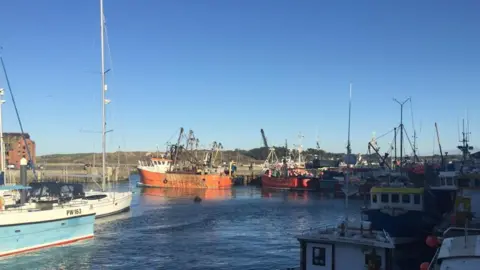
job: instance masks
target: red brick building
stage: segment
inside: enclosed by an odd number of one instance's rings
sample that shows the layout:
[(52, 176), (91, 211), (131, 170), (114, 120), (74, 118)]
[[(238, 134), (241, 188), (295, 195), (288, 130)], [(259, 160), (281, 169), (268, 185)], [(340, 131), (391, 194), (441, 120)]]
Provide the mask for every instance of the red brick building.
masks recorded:
[(16, 169), (20, 168), (20, 160), (24, 157), (29, 161), (29, 157), (26, 149), (25, 142), (26, 140), (28, 147), (29, 151), (34, 164), (36, 163), (36, 147), (35, 142), (30, 139), (30, 135), (27, 133), (23, 134), (25, 135), (25, 141), (24, 140), (21, 133), (4, 133), (4, 139), (5, 147), (6, 155), (5, 153), (7, 167), (9, 165), (14, 165)]

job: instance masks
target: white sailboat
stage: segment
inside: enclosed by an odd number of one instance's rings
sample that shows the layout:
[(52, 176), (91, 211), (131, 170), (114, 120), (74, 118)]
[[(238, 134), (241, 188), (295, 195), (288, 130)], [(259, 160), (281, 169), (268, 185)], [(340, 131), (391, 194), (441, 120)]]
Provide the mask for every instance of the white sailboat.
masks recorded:
[(101, 35), (101, 61), (102, 83), (102, 191), (90, 191), (85, 193), (85, 197), (80, 200), (87, 200), (89, 204), (93, 206), (96, 212), (96, 217), (98, 218), (108, 216), (129, 210), (132, 199), (132, 191), (122, 192), (115, 192), (117, 191), (106, 192), (106, 132), (105, 105), (110, 102), (105, 97), (106, 88), (105, 79), (106, 70), (105, 69), (104, 44), (105, 24), (103, 8), (103, 0), (100, 0), (100, 13)]
[[(92, 238), (94, 234), (95, 209), (87, 203), (82, 201), (76, 204), (47, 201), (34, 203), (26, 202), (27, 198), (26, 190), (32, 189), (23, 185), (0, 185), (0, 234), (1, 238), (0, 249), (0, 257), (9, 256), (54, 246), (64, 245), (78, 241)], [(0, 61), (11, 96), (16, 113), (22, 135), (25, 140), (24, 132), (10, 84), (4, 62), (0, 55)], [(12, 204), (5, 201), (5, 194), (13, 191), (21, 191), (21, 197), (20, 203), (13, 202)], [(24, 157), (20, 160), (21, 170), (25, 170), (28, 163), (27, 159)], [(2, 165), (2, 170), (5, 170), (5, 155), (2, 153), (0, 157)], [(3, 133), (1, 119), (1, 104), (0, 106), (0, 138), (3, 138)], [(24, 185), (27, 180), (25, 174), (21, 173), (21, 181)], [(3, 103), (3, 89), (0, 89), (0, 102)], [(4, 153), (3, 140), (1, 140), (1, 150)], [(32, 161), (30, 151), (26, 148), (30, 160)], [(35, 176), (34, 166), (32, 166), (32, 170)]]

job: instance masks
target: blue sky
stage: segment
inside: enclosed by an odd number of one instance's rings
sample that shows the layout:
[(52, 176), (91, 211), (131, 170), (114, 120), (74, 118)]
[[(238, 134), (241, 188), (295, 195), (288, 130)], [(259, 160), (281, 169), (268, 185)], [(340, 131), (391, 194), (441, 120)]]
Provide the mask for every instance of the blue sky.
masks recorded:
[[(160, 148), (182, 127), (194, 130), (204, 146), (214, 140), (221, 141), (226, 148), (250, 148), (262, 146), (260, 128), (264, 129), (271, 144), (296, 143), (299, 131), (304, 134), (304, 146), (313, 148), (318, 131), (321, 147), (331, 151), (344, 151), (347, 139), (348, 85), (353, 82), (352, 131), (352, 150), (364, 154), (373, 131), (379, 136), (399, 124), (400, 108), (392, 99), (404, 99), (411, 96), (420, 154), (430, 154), (434, 149), (434, 123), (438, 122), (443, 148), (451, 150), (458, 144), (457, 124), (468, 109), (473, 145), (479, 145), (480, 125), (480, 31), (480, 1), (364, 1), (204, 0), (200, 1), (104, 0), (111, 57), (107, 55), (108, 65), (113, 71), (108, 74), (108, 127), (115, 130), (108, 137), (108, 150), (155, 150), (157, 143)], [(30, 0), (1, 0), (0, 5), (0, 43), (25, 129), (36, 141), (38, 154), (101, 151), (101, 134), (81, 131), (98, 131), (101, 127), (101, 109), (99, 1)], [(4, 106), (4, 131), (19, 130), (9, 95)], [(413, 135), (410, 105), (405, 105), (405, 125), (409, 134)], [(384, 150), (392, 139), (393, 135), (378, 140)], [(6, 87), (4, 77), (0, 75), (0, 87)]]

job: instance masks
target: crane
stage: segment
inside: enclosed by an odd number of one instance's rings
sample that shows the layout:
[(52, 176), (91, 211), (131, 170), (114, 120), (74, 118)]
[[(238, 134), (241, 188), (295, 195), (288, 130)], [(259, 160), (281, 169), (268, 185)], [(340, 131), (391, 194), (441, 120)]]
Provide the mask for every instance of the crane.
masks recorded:
[(261, 129), (261, 133), (264, 145), (264, 147), (269, 148), (267, 141), (267, 138), (266, 137), (263, 129)]

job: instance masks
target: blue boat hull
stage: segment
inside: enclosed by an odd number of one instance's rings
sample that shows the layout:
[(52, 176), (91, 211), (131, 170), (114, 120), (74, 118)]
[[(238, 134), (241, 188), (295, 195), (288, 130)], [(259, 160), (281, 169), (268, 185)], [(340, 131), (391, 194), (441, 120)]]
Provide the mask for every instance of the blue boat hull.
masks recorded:
[(384, 230), (389, 233), (390, 236), (396, 238), (418, 238), (423, 237), (429, 233), (437, 223), (428, 217), (424, 211), (408, 211), (402, 214), (396, 215), (392, 215), (381, 210), (377, 209), (363, 210), (363, 214), (367, 216), (371, 224), (373, 230)]
[(95, 214), (87, 214), (89, 215), (78, 216), (41, 222), (13, 225), (0, 226), (0, 256), (7, 256), (53, 246), (66, 244), (85, 239), (92, 238), (94, 234), (94, 230)]

